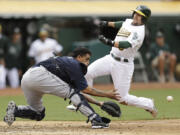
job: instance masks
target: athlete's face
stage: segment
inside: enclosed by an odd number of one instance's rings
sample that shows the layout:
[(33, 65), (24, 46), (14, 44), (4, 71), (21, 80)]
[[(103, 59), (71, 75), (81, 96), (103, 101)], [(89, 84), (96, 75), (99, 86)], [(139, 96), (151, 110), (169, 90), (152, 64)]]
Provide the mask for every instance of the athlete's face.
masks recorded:
[(159, 46), (163, 46), (164, 44), (164, 37), (158, 37), (156, 38), (156, 42)]
[(133, 24), (136, 25), (142, 25), (142, 16), (136, 13), (134, 13), (133, 20)]
[(42, 41), (44, 41), (48, 36), (48, 34), (46, 33), (41, 34), (40, 32), (39, 36)]
[(19, 42), (21, 38), (21, 34), (20, 33), (17, 33), (13, 34), (13, 42), (15, 43)]
[(87, 67), (89, 65), (90, 57), (90, 56), (91, 55), (87, 54), (83, 56), (78, 55), (76, 59), (80, 62), (86, 65)]

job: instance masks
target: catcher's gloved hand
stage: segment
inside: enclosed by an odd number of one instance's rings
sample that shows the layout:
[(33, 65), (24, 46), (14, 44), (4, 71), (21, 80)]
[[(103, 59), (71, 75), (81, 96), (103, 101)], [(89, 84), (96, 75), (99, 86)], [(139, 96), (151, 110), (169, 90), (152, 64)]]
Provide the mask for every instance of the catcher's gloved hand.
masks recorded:
[(102, 111), (103, 110), (113, 117), (120, 117), (121, 115), (121, 111), (119, 106), (115, 103), (111, 101), (107, 101), (106, 103), (105, 101), (101, 107)]
[(102, 27), (107, 27), (108, 26), (108, 22), (106, 21), (100, 21), (99, 26)]
[(112, 40), (107, 38), (102, 35), (98, 35), (100, 36), (98, 37), (100, 41), (109, 46), (114, 46), (114, 41), (112, 41)]

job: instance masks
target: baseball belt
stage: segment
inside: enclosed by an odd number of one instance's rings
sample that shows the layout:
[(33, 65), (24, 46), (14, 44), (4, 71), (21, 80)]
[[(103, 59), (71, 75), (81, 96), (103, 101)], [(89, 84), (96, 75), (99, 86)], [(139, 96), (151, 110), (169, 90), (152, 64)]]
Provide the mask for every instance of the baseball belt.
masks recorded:
[(119, 57), (117, 57), (112, 53), (111, 52), (111, 56), (116, 60), (120, 62), (122, 62), (120, 61), (128, 63), (130, 61), (127, 59), (123, 59)]

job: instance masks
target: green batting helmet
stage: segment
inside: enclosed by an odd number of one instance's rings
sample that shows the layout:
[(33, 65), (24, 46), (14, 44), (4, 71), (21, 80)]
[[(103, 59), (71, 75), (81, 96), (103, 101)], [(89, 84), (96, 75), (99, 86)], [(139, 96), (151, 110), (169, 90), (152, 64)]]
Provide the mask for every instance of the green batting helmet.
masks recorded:
[(133, 16), (135, 12), (136, 13), (142, 16), (143, 17), (142, 20), (143, 23), (146, 23), (147, 19), (151, 16), (151, 11), (147, 6), (143, 5), (141, 5), (137, 6), (137, 7), (134, 11), (133, 9), (134, 13), (133, 11)]

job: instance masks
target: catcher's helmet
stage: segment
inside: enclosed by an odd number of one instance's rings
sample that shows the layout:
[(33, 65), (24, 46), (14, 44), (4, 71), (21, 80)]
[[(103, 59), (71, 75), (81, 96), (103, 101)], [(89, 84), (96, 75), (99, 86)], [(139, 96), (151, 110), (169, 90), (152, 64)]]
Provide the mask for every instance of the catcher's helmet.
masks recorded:
[(133, 17), (135, 12), (136, 13), (142, 16), (142, 22), (145, 23), (146, 23), (147, 19), (151, 16), (151, 11), (147, 6), (143, 5), (141, 5), (137, 6), (137, 7), (134, 11), (133, 9), (134, 13), (133, 11)]

